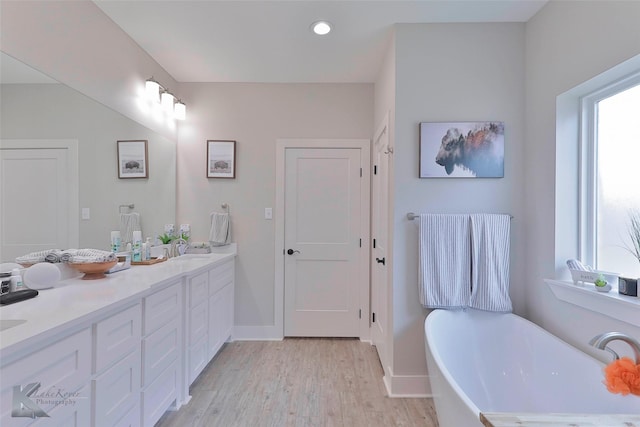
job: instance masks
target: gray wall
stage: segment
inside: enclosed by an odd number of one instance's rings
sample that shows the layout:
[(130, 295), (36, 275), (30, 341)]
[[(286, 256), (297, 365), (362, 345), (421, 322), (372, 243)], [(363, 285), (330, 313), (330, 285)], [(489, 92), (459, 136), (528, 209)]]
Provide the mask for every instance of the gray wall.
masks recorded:
[[(274, 217), (283, 213), (275, 211), (275, 154), (276, 140), (280, 138), (371, 138), (373, 126), (373, 84), (259, 84), (195, 83), (181, 85), (180, 89), (190, 100), (189, 120), (179, 128), (177, 204), (179, 223), (191, 223), (193, 241), (207, 241), (210, 224), (209, 216), (212, 211), (220, 211), (222, 202), (230, 204), (233, 241), (237, 242), (239, 256), (237, 260), (235, 324), (241, 327), (238, 331), (249, 330), (259, 334), (264, 327), (275, 324), (274, 314), (274, 266), (275, 236), (274, 221), (264, 219), (264, 207), (274, 207)], [(228, 139), (237, 141), (236, 179), (207, 179), (206, 174), (206, 140)]]
[[(577, 256), (576, 228), (577, 218), (565, 227), (557, 226), (556, 217), (563, 219), (562, 215), (564, 199), (557, 193), (556, 176), (565, 172), (568, 166), (556, 157), (557, 150), (565, 151), (567, 145), (576, 142), (556, 138), (556, 102), (559, 95), (640, 53), (640, 3), (623, 1), (565, 2), (551, 2), (526, 24), (526, 117), (527, 127), (525, 153), (526, 158), (525, 171), (526, 184), (525, 191), (527, 257), (525, 280), (527, 310), (528, 316), (565, 340), (588, 352), (587, 341), (596, 334), (607, 330), (620, 329), (640, 337), (640, 329), (599, 314), (556, 300), (542, 280), (559, 276), (565, 271), (564, 264), (567, 258)], [(573, 250), (561, 241), (570, 239)]]
[[(406, 212), (427, 213), (465, 213), (470, 212), (506, 213), (513, 214), (511, 256), (511, 295), (516, 313), (525, 312), (524, 285), (525, 244), (524, 235), (524, 131), (524, 65), (525, 25), (515, 24), (409, 24), (396, 26), (396, 107), (394, 200), (394, 264), (393, 287), (394, 375), (426, 376), (423, 323), (427, 312), (418, 302), (417, 224), (406, 220)], [(431, 121), (482, 121), (499, 120), (505, 122), (505, 173), (502, 179), (418, 179), (418, 165), (419, 122)]]

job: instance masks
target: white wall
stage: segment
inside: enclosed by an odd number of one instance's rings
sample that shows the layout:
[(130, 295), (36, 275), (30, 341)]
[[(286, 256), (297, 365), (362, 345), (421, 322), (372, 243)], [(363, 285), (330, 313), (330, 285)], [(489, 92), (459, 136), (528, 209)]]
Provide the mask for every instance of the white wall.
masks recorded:
[[(177, 88), (175, 80), (90, 0), (55, 1), (15, 1), (3, 0), (0, 5), (1, 50), (58, 81), (110, 107), (128, 117), (175, 141), (177, 133), (176, 126), (171, 127), (165, 122), (156, 120), (150, 112), (141, 108), (139, 103), (145, 80), (152, 76), (166, 87)], [(174, 94), (188, 103), (187, 99), (176, 90)]]
[[(572, 164), (557, 161), (556, 152), (566, 153), (576, 141), (556, 140), (556, 98), (581, 83), (640, 53), (640, 3), (623, 1), (558, 2), (553, 0), (526, 24), (526, 139), (525, 190), (527, 259), (525, 276), (526, 306), (529, 317), (563, 339), (586, 351), (591, 351), (586, 344), (591, 337), (606, 330), (621, 329), (639, 338), (640, 329), (556, 300), (543, 282), (544, 278), (560, 277), (565, 270), (565, 258), (577, 256), (576, 232), (577, 218), (572, 222), (561, 214), (565, 211), (564, 201), (556, 191), (556, 174), (565, 172)], [(562, 240), (570, 240), (572, 243), (559, 245)], [(562, 223), (555, 224), (556, 215)]]
[[(221, 209), (222, 202), (230, 205), (233, 241), (238, 243), (238, 254), (236, 273), (236, 295), (235, 324), (255, 338), (269, 326), (275, 324), (274, 301), (274, 252), (283, 248), (275, 248), (274, 221), (264, 220), (264, 207), (275, 207), (275, 147), (277, 138), (361, 138), (370, 139), (373, 131), (373, 84), (254, 84), (190, 83), (180, 85), (181, 92), (190, 99), (188, 123), (180, 127), (178, 150), (178, 222), (191, 224), (193, 241), (207, 241), (210, 224), (209, 219), (210, 212)], [(207, 179), (206, 174), (206, 140), (224, 139), (237, 141), (236, 179)], [(283, 213), (273, 210), (274, 217)]]
[[(2, 125), (0, 129), (0, 139), (74, 139), (78, 141), (79, 161), (79, 206), (90, 208), (91, 220), (80, 220), (79, 246), (103, 249), (108, 249), (110, 241), (110, 231), (119, 229), (119, 205), (134, 203), (136, 212), (141, 214), (144, 237), (162, 233), (164, 223), (173, 223), (175, 219), (175, 164), (176, 146), (174, 142), (62, 84), (5, 84), (0, 86), (1, 99), (0, 114)], [(118, 179), (117, 171), (116, 140), (148, 139), (149, 179)]]
[[(393, 299), (394, 347), (393, 366), (394, 376), (412, 377), (426, 385), (426, 365), (424, 351), (423, 322), (427, 312), (418, 302), (417, 224), (406, 220), (406, 212), (427, 213), (460, 213), (475, 212), (508, 213), (513, 214), (511, 256), (511, 295), (516, 313), (523, 313), (525, 308), (524, 291), (524, 273), (525, 255), (523, 198), (524, 136), (524, 24), (407, 24), (396, 26), (396, 75), (395, 170)], [(499, 120), (505, 122), (505, 175), (500, 179), (418, 179), (418, 163), (419, 123), (427, 121), (482, 121)]]

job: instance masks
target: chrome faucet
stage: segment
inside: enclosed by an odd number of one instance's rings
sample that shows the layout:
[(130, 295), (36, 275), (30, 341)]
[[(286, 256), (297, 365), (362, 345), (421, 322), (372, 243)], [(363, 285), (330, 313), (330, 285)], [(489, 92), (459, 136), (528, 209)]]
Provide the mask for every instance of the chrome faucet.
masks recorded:
[(187, 241), (180, 237), (171, 241), (171, 248), (169, 254), (170, 257), (176, 257), (184, 254), (189, 245)]
[(606, 346), (611, 341), (617, 340), (624, 341), (632, 347), (635, 356), (636, 364), (640, 364), (640, 342), (633, 338), (621, 332), (608, 332), (597, 335), (589, 341), (589, 344), (601, 350), (607, 351), (613, 355), (614, 360), (618, 360), (620, 357), (615, 351)]

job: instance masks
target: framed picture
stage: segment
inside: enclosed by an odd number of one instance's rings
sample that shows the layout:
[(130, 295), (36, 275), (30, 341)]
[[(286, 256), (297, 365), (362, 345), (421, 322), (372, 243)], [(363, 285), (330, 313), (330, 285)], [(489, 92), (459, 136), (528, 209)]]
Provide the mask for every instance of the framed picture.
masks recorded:
[(446, 177), (457, 177), (502, 178), (504, 174), (504, 122), (491, 121), (493, 122), (420, 122), (419, 145), (419, 178)]
[(122, 179), (137, 178), (148, 178), (148, 161), (147, 140), (117, 140), (117, 153), (118, 177)]
[(207, 178), (235, 178), (236, 166), (235, 167), (236, 148), (235, 150), (236, 141), (224, 140), (207, 140)]

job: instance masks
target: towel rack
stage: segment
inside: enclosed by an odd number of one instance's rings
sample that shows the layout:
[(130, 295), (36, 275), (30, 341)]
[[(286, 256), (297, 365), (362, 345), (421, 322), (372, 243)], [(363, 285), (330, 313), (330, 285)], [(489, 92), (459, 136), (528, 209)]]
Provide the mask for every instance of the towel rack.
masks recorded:
[(135, 205), (133, 204), (124, 204), (119, 206), (119, 213), (122, 213), (122, 208), (128, 208), (132, 210), (134, 209)]
[[(419, 218), (420, 215), (418, 214), (412, 213), (414, 212), (411, 212), (407, 213), (407, 219), (409, 220), (413, 220)], [(514, 218), (513, 215), (509, 215), (512, 220)]]
[(221, 205), (222, 209), (227, 211), (228, 214), (229, 211), (229, 207), (228, 203), (222, 203)]

